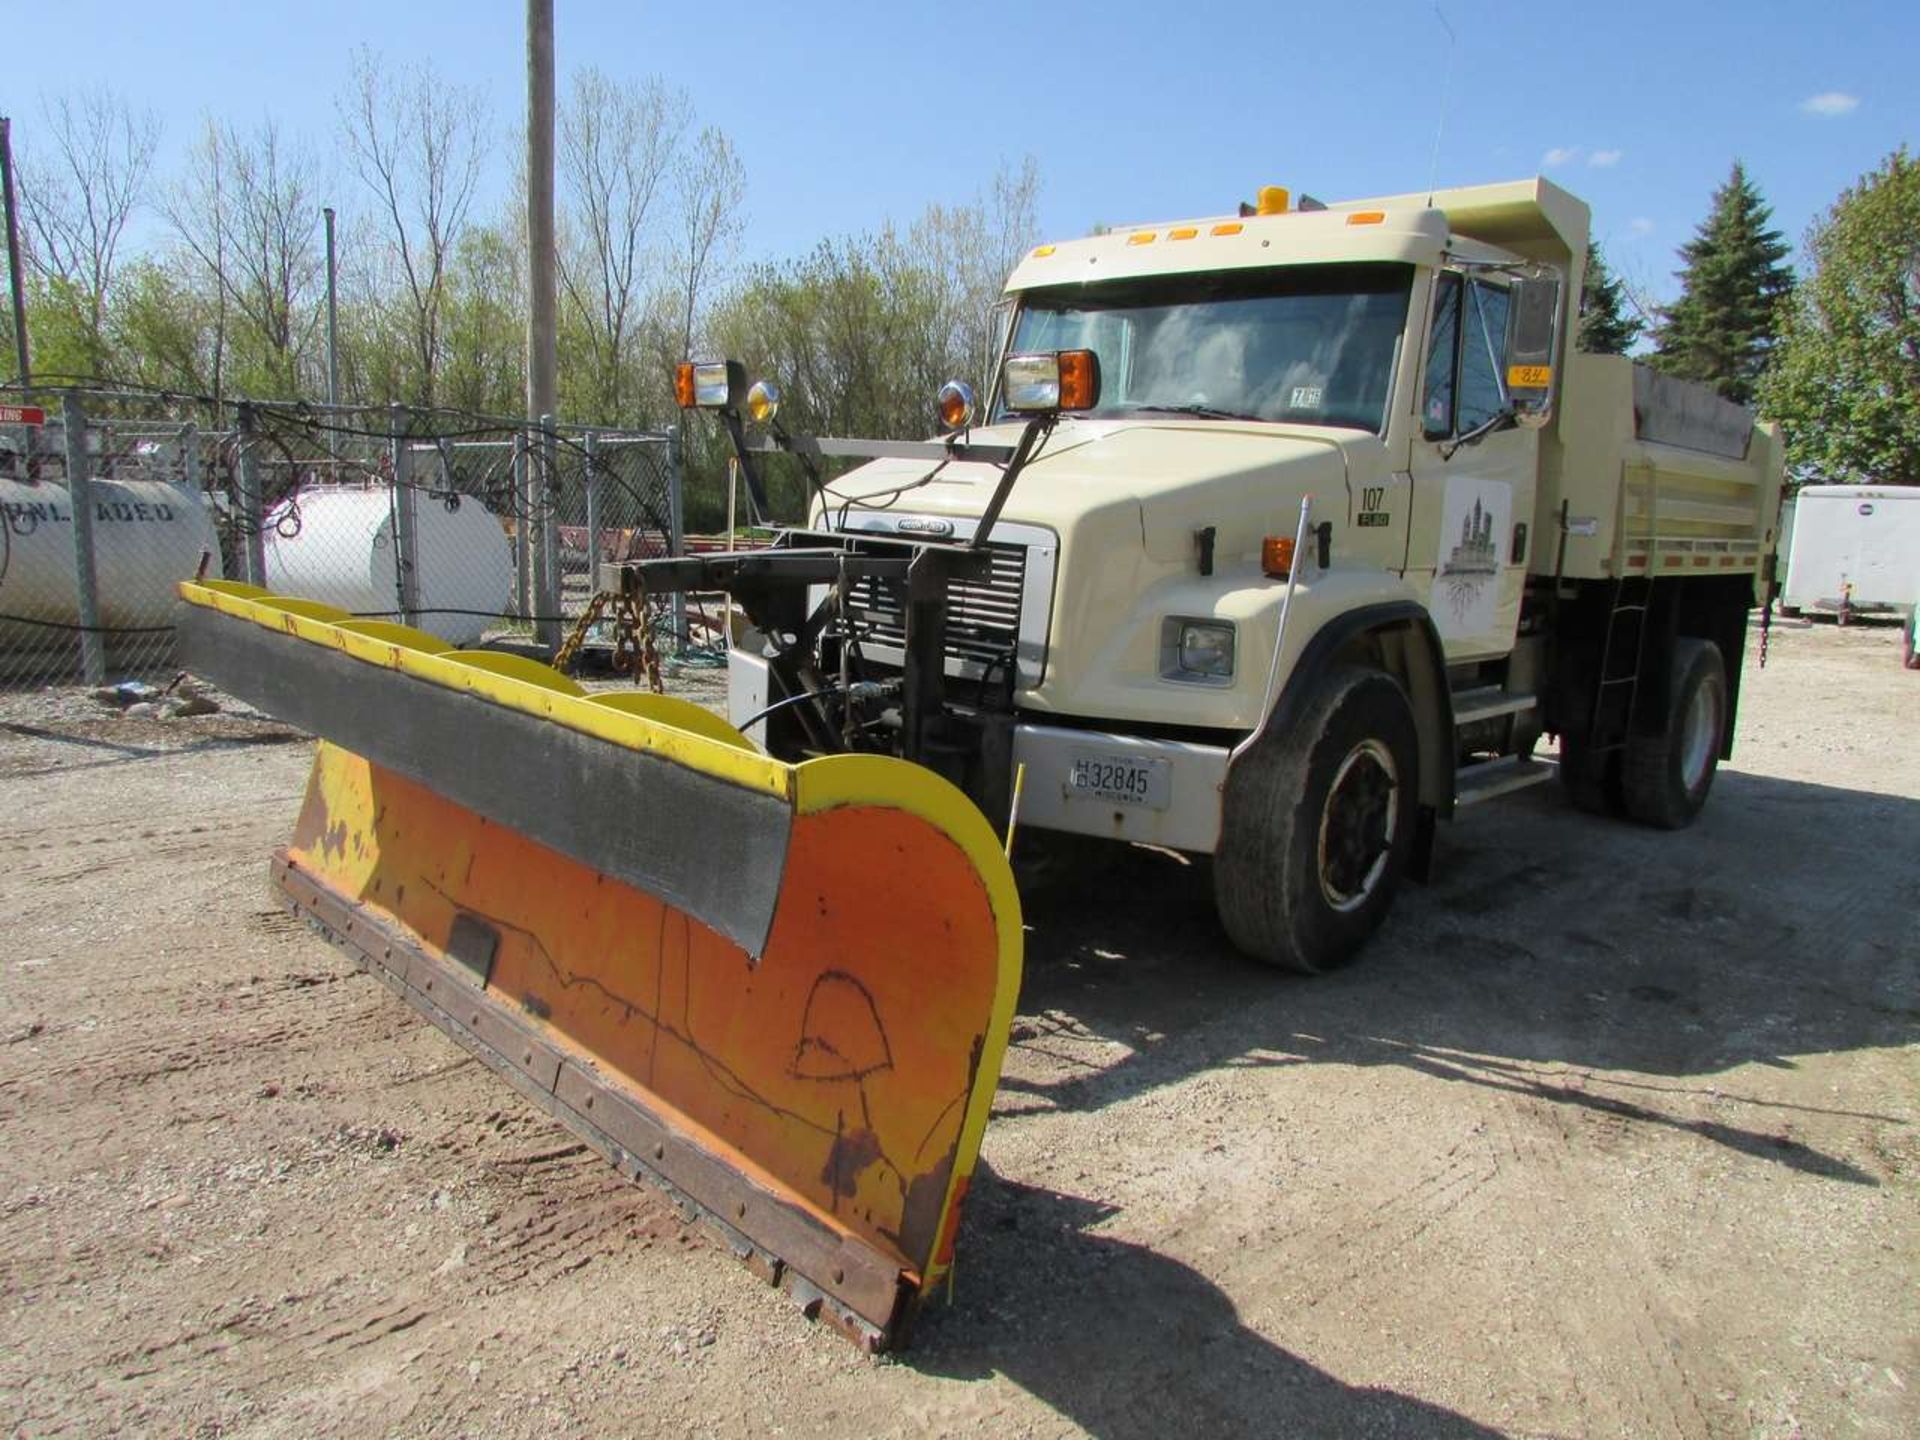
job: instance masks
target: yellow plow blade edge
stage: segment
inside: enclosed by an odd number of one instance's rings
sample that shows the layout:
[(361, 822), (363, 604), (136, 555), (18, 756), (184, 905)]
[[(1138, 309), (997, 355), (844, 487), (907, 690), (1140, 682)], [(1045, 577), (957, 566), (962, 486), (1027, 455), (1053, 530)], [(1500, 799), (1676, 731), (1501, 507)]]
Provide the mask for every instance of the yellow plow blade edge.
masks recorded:
[(182, 585), (184, 662), (226, 690), (322, 737), (294, 834), (271, 868), (288, 902), (428, 1018), (633, 1177), (653, 1181), (710, 1221), (743, 1260), (870, 1350), (902, 1344), (918, 1301), (943, 1279), (1000, 1068), (1021, 973), (1021, 924), (1011, 876), (990, 825), (959, 792), (924, 769), (884, 757), (839, 755), (792, 766), (763, 757), (716, 717), (664, 697), (590, 696), (552, 669), (509, 654), (451, 651), (430, 636), (228, 582)]

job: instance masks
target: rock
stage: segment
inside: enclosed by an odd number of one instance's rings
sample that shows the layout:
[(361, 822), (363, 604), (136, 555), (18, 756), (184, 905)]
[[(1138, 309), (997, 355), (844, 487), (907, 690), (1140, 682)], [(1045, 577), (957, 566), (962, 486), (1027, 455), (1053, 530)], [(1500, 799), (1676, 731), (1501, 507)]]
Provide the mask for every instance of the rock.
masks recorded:
[(93, 698), (103, 704), (123, 708), (135, 704), (158, 699), (162, 692), (144, 681), (130, 680), (96, 689), (92, 692)]
[(128, 705), (122, 713), (129, 717), (150, 718), (158, 716), (159, 708), (155, 703), (145, 701)]
[(167, 704), (166, 718), (184, 718), (219, 713), (221, 706), (203, 694), (193, 693), (177, 696)]

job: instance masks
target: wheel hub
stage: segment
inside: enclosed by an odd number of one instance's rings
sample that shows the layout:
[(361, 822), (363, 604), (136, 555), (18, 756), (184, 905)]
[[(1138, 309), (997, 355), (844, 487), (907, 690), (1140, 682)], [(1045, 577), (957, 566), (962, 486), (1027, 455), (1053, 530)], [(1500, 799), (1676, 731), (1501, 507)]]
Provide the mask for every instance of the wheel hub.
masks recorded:
[(1377, 889), (1386, 872), (1400, 821), (1398, 773), (1390, 750), (1376, 739), (1365, 739), (1354, 747), (1339, 766), (1327, 795), (1319, 828), (1318, 871), (1323, 897), (1334, 910), (1344, 912), (1360, 907)]

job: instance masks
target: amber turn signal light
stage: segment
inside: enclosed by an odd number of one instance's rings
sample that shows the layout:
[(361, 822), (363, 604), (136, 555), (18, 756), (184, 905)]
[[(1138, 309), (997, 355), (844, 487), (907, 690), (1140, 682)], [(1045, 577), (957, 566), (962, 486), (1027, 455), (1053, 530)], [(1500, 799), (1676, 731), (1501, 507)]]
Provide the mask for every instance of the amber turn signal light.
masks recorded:
[(693, 409), (696, 403), (695, 394), (694, 362), (682, 362), (676, 368), (674, 382), (676, 402), (681, 409)]
[(1295, 541), (1293, 537), (1281, 536), (1267, 536), (1262, 539), (1261, 562), (1263, 573), (1272, 578), (1285, 579), (1290, 576), (1294, 559)]
[(1094, 407), (1098, 399), (1099, 378), (1097, 356), (1092, 350), (1067, 350), (1059, 352), (1059, 408), (1066, 411), (1086, 410)]

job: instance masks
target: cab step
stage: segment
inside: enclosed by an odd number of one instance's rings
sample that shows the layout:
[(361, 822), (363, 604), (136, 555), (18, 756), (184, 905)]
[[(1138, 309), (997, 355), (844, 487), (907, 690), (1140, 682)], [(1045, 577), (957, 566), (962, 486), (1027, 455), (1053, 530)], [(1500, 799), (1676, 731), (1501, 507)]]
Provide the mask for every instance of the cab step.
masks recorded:
[(1456, 808), (1475, 804), (1550, 780), (1556, 774), (1557, 766), (1550, 762), (1507, 755), (1459, 768), (1456, 778)]
[(1452, 699), (1456, 728), (1476, 722), (1531, 710), (1538, 704), (1536, 695), (1510, 693), (1496, 685), (1454, 692)]

